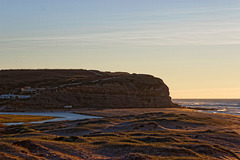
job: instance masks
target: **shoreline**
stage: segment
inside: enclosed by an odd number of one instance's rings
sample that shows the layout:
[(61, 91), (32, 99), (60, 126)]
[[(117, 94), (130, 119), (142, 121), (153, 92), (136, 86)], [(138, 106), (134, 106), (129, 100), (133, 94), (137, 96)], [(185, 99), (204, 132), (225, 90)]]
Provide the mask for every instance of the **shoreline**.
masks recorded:
[[(46, 120), (39, 121), (21, 122), (13, 122), (3, 123), (1, 124), (8, 125), (17, 125), (29, 123), (30, 124), (39, 123), (52, 122), (69, 121), (85, 119), (100, 118), (112, 118), (122, 116), (134, 116), (142, 114), (162, 113), (169, 114), (185, 114), (198, 117), (211, 117), (219, 119), (229, 119), (236, 118), (236, 119), (240, 118), (240, 115), (229, 114), (221, 113), (216, 113), (206, 112), (209, 111), (214, 111), (213, 109), (201, 110), (194, 108), (183, 107), (179, 108), (134, 108), (108, 109), (110, 108), (102, 109), (80, 109), (62, 110), (56, 109), (58, 110), (47, 110), (35, 111), (13, 112), (3, 112), (5, 113), (9, 113), (9, 115), (15, 115), (10, 113), (17, 113), (17, 115), (41, 116), (52, 117), (56, 117)], [(78, 118), (74, 118), (64, 115), (67, 114), (71, 114), (76, 116), (76, 114)], [(56, 113), (64, 114), (60, 116), (56, 116)], [(0, 116), (5, 114), (2, 114), (0, 111)], [(41, 115), (43, 114), (50, 114), (48, 115)], [(31, 114), (31, 113), (35, 113), (35, 114)]]
[(77, 114), (70, 111), (56, 111), (48, 112), (50, 111), (47, 111), (43, 112), (3, 112), (1, 113), (0, 111), (0, 116), (3, 116), (8, 117), (4, 115), (9, 115), (9, 116), (17, 119), (19, 117), (17, 116), (28, 117), (33, 117), (31, 118), (38, 117), (46, 117), (46, 119), (35, 121), (34, 120), (26, 122), (25, 121), (11, 122), (13, 121), (7, 122), (3, 122), (4, 125), (15, 125), (29, 123), (29, 124), (38, 123), (52, 122), (65, 121), (71, 121), (75, 120), (84, 119), (101, 118), (99, 117), (94, 116), (79, 114)]
[[(231, 114), (221, 113), (212, 113), (206, 112), (204, 112), (209, 110), (204, 110), (206, 109), (202, 110), (193, 108), (184, 107), (182, 108), (123, 108), (119, 109), (119, 108), (112, 109), (108, 108), (104, 109), (82, 109), (71, 111), (74, 113), (79, 114), (83, 114), (91, 116), (111, 117), (118, 116), (130, 115), (134, 115), (146, 113), (162, 112), (166, 113), (167, 112), (174, 112), (179, 113), (188, 112), (194, 114), (201, 114), (216, 115), (235, 116), (240, 118), (240, 115)], [(213, 111), (216, 109), (211, 109), (208, 111)]]
[(63, 111), (68, 112), (68, 111), (73, 112), (81, 110), (97, 110), (114, 109), (143, 109), (154, 108), (159, 109), (164, 108), (162, 109), (167, 108), (179, 108), (177, 109), (181, 108), (185, 109), (200, 110), (218, 110), (215, 108), (207, 108), (195, 107), (191, 107), (181, 106), (179, 107), (139, 107), (141, 108), (137, 107), (132, 107), (128, 108), (130, 107), (113, 108), (87, 108), (71, 109), (43, 109), (27, 110), (22, 110), (24, 109), (18, 110), (8, 109), (0, 110), (0, 114), (2, 112), (65, 112)]

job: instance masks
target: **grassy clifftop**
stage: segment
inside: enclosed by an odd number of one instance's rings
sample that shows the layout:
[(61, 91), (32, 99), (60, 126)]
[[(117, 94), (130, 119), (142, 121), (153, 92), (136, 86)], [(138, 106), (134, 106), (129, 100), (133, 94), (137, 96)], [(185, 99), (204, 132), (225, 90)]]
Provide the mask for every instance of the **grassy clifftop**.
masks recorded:
[(72, 105), (74, 109), (85, 108), (121, 108), (154, 107), (178, 107), (177, 105), (173, 104), (169, 95), (169, 89), (162, 79), (150, 75), (140, 74), (131, 74), (123, 72), (102, 72), (94, 70), (5, 70), (0, 72), (0, 78), (1, 76), (0, 84), (3, 86), (2, 91), (7, 93), (14, 92), (19, 93), (20, 88), (26, 86), (30, 86), (33, 88), (44, 88), (44, 90), (42, 91), (31, 93), (32, 98), (25, 100), (11, 100), (8, 103), (9, 108), (15, 110), (20, 109), (62, 109), (66, 105)]
[(72, 69), (41, 69), (37, 70), (0, 70), (0, 93), (2, 94), (6, 92), (7, 91), (17, 91), (22, 87), (26, 86), (37, 87), (56, 87), (62, 84), (70, 83), (85, 82), (101, 78), (105, 78), (115, 76), (127, 75), (129, 73), (122, 73), (118, 72), (114, 73), (106, 72), (102, 72), (94, 70)]

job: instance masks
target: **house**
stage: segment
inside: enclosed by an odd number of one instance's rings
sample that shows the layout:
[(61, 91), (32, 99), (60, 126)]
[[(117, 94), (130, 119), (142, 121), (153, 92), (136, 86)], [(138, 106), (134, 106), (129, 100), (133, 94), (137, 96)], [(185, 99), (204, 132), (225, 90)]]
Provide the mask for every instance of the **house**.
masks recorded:
[(3, 94), (5, 95), (0, 95), (0, 99), (28, 99), (32, 97), (29, 95), (21, 95), (7, 94)]
[(68, 105), (63, 107), (65, 108), (63, 109), (71, 109), (72, 107), (72, 105)]
[(35, 92), (37, 90), (33, 88), (30, 87), (32, 86), (26, 86), (23, 88), (21, 88), (21, 91), (24, 92)]
[(28, 99), (32, 97), (29, 95), (16, 95), (16, 98), (21, 99)]
[(2, 94), (4, 95), (0, 95), (0, 99), (16, 99), (16, 95), (12, 94)]

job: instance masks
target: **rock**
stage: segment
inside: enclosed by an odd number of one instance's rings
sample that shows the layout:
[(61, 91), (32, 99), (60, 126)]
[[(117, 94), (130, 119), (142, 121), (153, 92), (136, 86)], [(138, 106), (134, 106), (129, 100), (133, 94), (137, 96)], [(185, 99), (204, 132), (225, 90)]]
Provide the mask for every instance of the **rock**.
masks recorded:
[(172, 102), (169, 94), (169, 90), (166, 84), (159, 78), (154, 77), (150, 75), (138, 74), (121, 74), (123, 75), (113, 76), (109, 78), (95, 80), (93, 81), (88, 80), (81, 84), (77, 85), (65, 85), (65, 87), (60, 87), (43, 92), (37, 95), (31, 99), (20, 103), (16, 102), (13, 106), (17, 106), (21, 107), (35, 109), (60, 109), (67, 105), (72, 105), (73, 109), (82, 108), (130, 108), (153, 107), (180, 107)]

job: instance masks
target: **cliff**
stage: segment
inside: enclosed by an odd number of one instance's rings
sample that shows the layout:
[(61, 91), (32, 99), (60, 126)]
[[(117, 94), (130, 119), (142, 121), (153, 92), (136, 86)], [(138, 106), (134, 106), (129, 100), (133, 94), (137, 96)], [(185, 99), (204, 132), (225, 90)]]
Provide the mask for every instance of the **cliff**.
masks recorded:
[(153, 107), (178, 107), (177, 105), (173, 104), (169, 95), (169, 90), (167, 86), (161, 79), (154, 77), (150, 75), (121, 73), (121, 74), (108, 73), (108, 76), (102, 76), (98, 72), (99, 76), (80, 82), (60, 85), (60, 87), (55, 87), (47, 90), (36, 95), (30, 99), (22, 101), (20, 100), (13, 101), (11, 104), (11, 108), (38, 109), (62, 109), (66, 105), (72, 105), (74, 109), (81, 108), (130, 108)]

